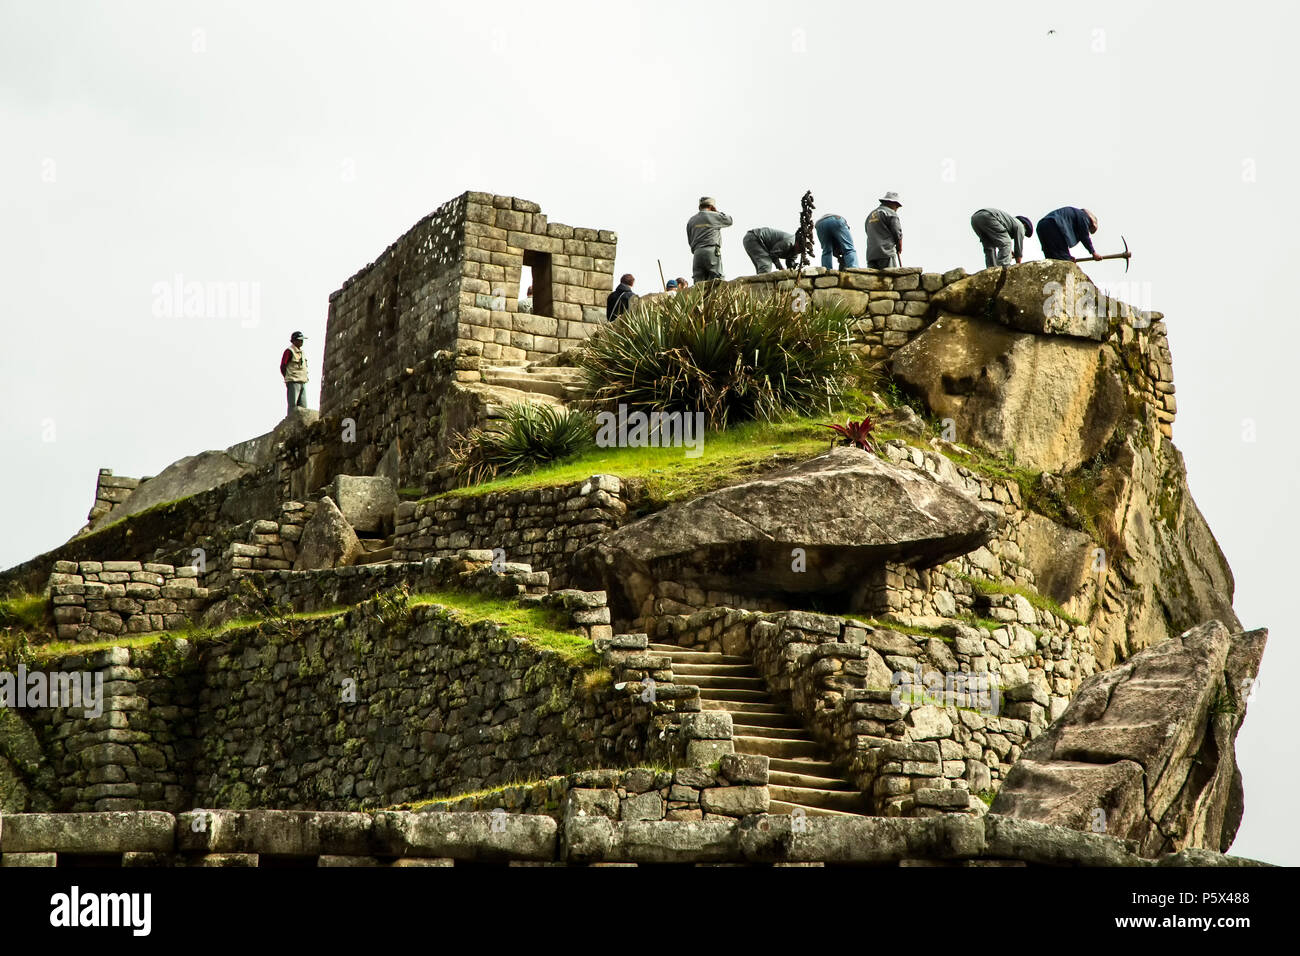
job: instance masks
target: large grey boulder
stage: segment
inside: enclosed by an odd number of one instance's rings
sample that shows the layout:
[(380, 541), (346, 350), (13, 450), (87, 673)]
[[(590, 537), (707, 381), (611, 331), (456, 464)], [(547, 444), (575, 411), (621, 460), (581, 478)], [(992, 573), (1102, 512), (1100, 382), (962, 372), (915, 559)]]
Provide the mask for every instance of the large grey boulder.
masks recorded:
[(320, 570), (351, 565), (365, 551), (353, 530), (331, 498), (327, 496), (319, 501), (315, 514), (304, 526), (297, 548), (297, 554), (293, 570)]
[(932, 297), (932, 305), (938, 310), (966, 316), (992, 319), (1012, 329), (1042, 335), (1070, 336), (1101, 342), (1108, 337), (1112, 323), (1148, 324), (1154, 318), (1100, 292), (1076, 264), (1064, 261), (1047, 260), (987, 269), (946, 286)]
[(857, 448), (837, 447), (816, 458), (676, 504), (624, 527), (579, 552), (577, 562), (604, 579), (607, 590), (625, 595), (637, 609), (658, 579), (744, 594), (854, 594), (872, 570), (888, 561), (920, 567), (934, 566), (978, 547), (990, 539), (994, 523), (977, 502), (919, 469), (894, 464)]
[(893, 354), (890, 368), (895, 379), (923, 399), (936, 417), (953, 420), (958, 443), (973, 443), (998, 454), (1014, 452), (1017, 462), (1052, 471), (1068, 471), (1086, 462), (1103, 449), (1126, 413), (1126, 393), (1110, 349), (1091, 342), (1012, 331), (997, 322), (943, 313), (929, 328)]
[(383, 477), (337, 475), (329, 487), (329, 494), (353, 530), (364, 532), (383, 532), (392, 528), (398, 500), (393, 481)]
[(1266, 630), (1232, 633), (1220, 622), (1211, 621), (1138, 653), (1126, 663), (1085, 680), (1061, 717), (1026, 747), (1021, 759), (1013, 766), (990, 810), (995, 813), (1043, 823), (1097, 831), (1136, 842), (1142, 855), (1150, 857), (1186, 849), (1228, 850), (1240, 823), (1243, 799), (1234, 746), (1267, 639)]
[(250, 465), (237, 460), (225, 451), (206, 451), (183, 458), (165, 468), (160, 474), (143, 482), (117, 507), (90, 525), (94, 529), (132, 514), (138, 513), (160, 504), (188, 497), (212, 489), (241, 477), (252, 469)]

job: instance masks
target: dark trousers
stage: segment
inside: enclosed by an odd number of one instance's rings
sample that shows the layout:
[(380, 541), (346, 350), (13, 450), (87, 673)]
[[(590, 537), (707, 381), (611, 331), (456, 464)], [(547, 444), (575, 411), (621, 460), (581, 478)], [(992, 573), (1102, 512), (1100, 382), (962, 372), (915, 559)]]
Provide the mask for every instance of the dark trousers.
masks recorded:
[(1036, 230), (1045, 259), (1053, 260), (1072, 260), (1069, 247), (1066, 243), (1066, 238), (1054, 220), (1048, 219), (1041, 219), (1036, 226)]

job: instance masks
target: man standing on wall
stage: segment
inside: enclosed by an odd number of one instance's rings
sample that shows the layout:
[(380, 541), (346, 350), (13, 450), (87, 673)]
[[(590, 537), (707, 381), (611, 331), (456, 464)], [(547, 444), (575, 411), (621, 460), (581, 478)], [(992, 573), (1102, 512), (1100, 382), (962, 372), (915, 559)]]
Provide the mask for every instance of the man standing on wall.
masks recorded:
[(816, 235), (822, 248), (821, 265), (827, 269), (832, 269), (832, 255), (837, 260), (839, 269), (857, 268), (857, 257), (848, 223), (843, 217), (836, 214), (828, 214), (819, 218), (815, 224)]
[(1069, 250), (1081, 241), (1094, 260), (1102, 259), (1093, 246), (1090, 235), (1096, 233), (1098, 226), (1097, 216), (1085, 209), (1076, 207), (1061, 207), (1044, 216), (1037, 225), (1040, 242), (1045, 259), (1075, 261)]
[(607, 296), (607, 320), (612, 321), (628, 310), (639, 297), (631, 291), (635, 281), (633, 274), (625, 274), (621, 277), (619, 285)]
[(708, 280), (724, 278), (720, 256), (721, 228), (732, 226), (732, 216), (718, 212), (715, 200), (711, 197), (702, 197), (699, 201), (699, 211), (687, 221), (688, 242), (693, 255), (693, 280), (697, 283)]
[(867, 240), (866, 254), (868, 267), (876, 269), (900, 266), (902, 235), (901, 221), (896, 211), (902, 206), (897, 192), (888, 191), (880, 201), (880, 205), (868, 215), (865, 225)]
[(1000, 209), (984, 208), (973, 214), (970, 221), (972, 228), (982, 243), (986, 267), (1012, 265), (1012, 258), (1017, 265), (1023, 261), (1023, 245), (1025, 237), (1032, 237), (1034, 232), (1032, 223), (1027, 217), (1011, 215)]
[(286, 385), (288, 409), (286, 414), (292, 414), (295, 408), (307, 408), (305, 389), (308, 378), (307, 360), (302, 349), (305, 338), (301, 331), (294, 331), (290, 339), (291, 345), (283, 353), (280, 365), (281, 374)]
[(795, 267), (794, 258), (797, 252), (794, 235), (769, 227), (758, 227), (747, 232), (743, 238), (743, 246), (758, 274), (767, 274), (780, 265), (780, 260), (784, 259), (786, 269)]

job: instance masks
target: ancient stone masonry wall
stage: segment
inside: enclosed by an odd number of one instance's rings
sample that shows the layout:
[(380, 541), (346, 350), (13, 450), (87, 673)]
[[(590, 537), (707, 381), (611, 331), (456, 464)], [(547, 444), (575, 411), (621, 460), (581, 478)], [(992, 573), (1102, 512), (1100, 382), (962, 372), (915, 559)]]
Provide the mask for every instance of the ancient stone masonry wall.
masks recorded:
[[(424, 218), (330, 297), (321, 404), (322, 415), (334, 415), (440, 349), (458, 353), (477, 342), (474, 354), (494, 363), (519, 363), (552, 355), (578, 344), (604, 319), (604, 299), (610, 291), (617, 238), (613, 232), (549, 223), (537, 204), (523, 199), (468, 191)], [(530, 266), (535, 288), (531, 312), (519, 309), (521, 272)]]
[(125, 501), (140, 484), (147, 479), (118, 476), (113, 475), (112, 469), (101, 468), (98, 474), (94, 503), (87, 517), (88, 525), (111, 513), (115, 507)]
[(184, 626), (207, 605), (209, 597), (208, 589), (202, 586), (196, 568), (132, 561), (57, 562), (49, 586), (58, 639), (89, 643), (126, 634), (139, 634)]
[(890, 816), (953, 812), (983, 813), (987, 806), (976, 794), (990, 796), (1026, 744), (1063, 711), (1078, 683), (1096, 671), (1087, 628), (1056, 629), (1023, 606), (1016, 620), (992, 631), (954, 622), (930, 635), (915, 635), (861, 621), (799, 611), (766, 614), (719, 608), (664, 620), (669, 636), (680, 646), (751, 657), (771, 690), (788, 703), (849, 776), (872, 800), (872, 812)]
[(632, 802), (632, 818), (611, 819), (602, 813), (568, 813), (559, 821), (545, 814), (374, 812), (237, 811), (201, 809), (175, 815), (163, 812), (60, 814), (31, 813), (0, 816), (0, 865), (51, 867), (94, 862), (101, 866), (148, 867), (189, 866), (222, 867), (452, 866), (459, 862), (521, 865), (696, 864), (905, 866), (916, 865), (1128, 866), (1251, 866), (1256, 861), (1191, 849), (1150, 860), (1137, 856), (1130, 841), (991, 814), (979, 819), (896, 820), (851, 816), (792, 818), (783, 814), (679, 821), (636, 818), (636, 811), (651, 801)]
[[(29, 783), (17, 806), (65, 810), (170, 809), (196, 805), (330, 808), (387, 805), (501, 785), (512, 779), (655, 761), (671, 765), (709, 763), (733, 749), (730, 723), (702, 719), (698, 686), (674, 684), (670, 657), (647, 652), (645, 635), (612, 635), (604, 592), (547, 591), (545, 573), (510, 564), (499, 573), (472, 551), (457, 559), (435, 559), (420, 565), (347, 568), (326, 572), (245, 572), (245, 581), (256, 586), (250, 607), (268, 616), (261, 625), (224, 631), (214, 643), (166, 640), (141, 648), (121, 648), (48, 662), (49, 670), (86, 672), (104, 688), (97, 709), (64, 706), (15, 712), (35, 736), (52, 775)], [(598, 650), (596, 658), (578, 665), (490, 624), (471, 623), (439, 606), (409, 603), (408, 592), (451, 586), (553, 607)], [(396, 582), (404, 587), (331, 617), (295, 618), (289, 612), (327, 609), (336, 599), (355, 600)], [(213, 612), (211, 624), (242, 613), (236, 602)]]
[[(617, 236), (612, 231), (573, 227), (549, 222), (536, 203), (483, 193), (468, 193), (465, 232), (465, 261), (461, 286), (458, 337), (460, 342), (481, 341), (484, 359), (505, 363), (542, 359), (578, 345), (605, 321), (605, 300), (612, 288)], [(532, 267), (534, 293), (531, 313), (519, 310), (520, 275), (524, 266)]]
[(624, 485), (617, 476), (600, 475), (566, 486), (468, 496), (452, 494), (398, 506), (393, 557), (407, 562), (451, 555), (463, 548), (502, 550), (506, 561), (520, 561), (550, 573), (553, 584), (563, 587), (573, 581), (568, 559), (582, 546), (619, 525), (628, 514)]
[(127, 560), (188, 565), (193, 560), (192, 549), (204, 546), (204, 540), (223, 533), (231, 526), (250, 519), (273, 517), (278, 506), (277, 484), (273, 464), (219, 487), (131, 515), (91, 533), (77, 537), (46, 553), (0, 573), (0, 593), (10, 590), (38, 592), (46, 585), (56, 561), (80, 561)]
[(438, 349), (452, 349), (455, 343), (462, 263), (464, 252), (466, 195), (462, 194), (426, 216), (330, 296), (321, 391), (321, 413), (326, 416), (356, 401), (364, 390), (381, 384)]

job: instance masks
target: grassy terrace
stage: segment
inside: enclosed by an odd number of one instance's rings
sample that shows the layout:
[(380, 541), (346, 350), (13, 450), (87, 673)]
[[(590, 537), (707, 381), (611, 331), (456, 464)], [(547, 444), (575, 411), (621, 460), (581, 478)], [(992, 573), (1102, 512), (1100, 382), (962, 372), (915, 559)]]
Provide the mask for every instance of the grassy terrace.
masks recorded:
[(652, 499), (665, 503), (738, 481), (767, 468), (816, 456), (830, 447), (832, 432), (819, 426), (819, 421), (832, 419), (793, 418), (776, 423), (752, 422), (705, 434), (698, 458), (687, 457), (685, 448), (624, 447), (601, 449), (525, 473), (508, 476), (445, 493), (450, 495), (476, 496), (493, 492), (565, 485), (584, 480), (594, 474), (614, 474), (623, 478), (643, 480)]
[[(382, 604), (386, 602), (401, 612), (417, 607), (443, 607), (466, 623), (492, 622), (501, 626), (510, 635), (521, 639), (542, 650), (553, 651), (570, 665), (594, 669), (600, 660), (590, 640), (569, 629), (563, 613), (554, 609), (524, 605), (471, 593), (439, 591), (411, 595), (405, 602), (394, 602), (383, 594), (372, 600)], [(266, 625), (280, 626), (342, 616), (349, 608), (336, 607), (318, 611), (286, 614), (273, 617), (241, 617), (212, 628), (195, 627), (114, 638), (90, 643), (59, 641), (35, 644), (23, 630), (0, 632), (0, 660), (10, 658), (23, 646), (25, 659), (45, 661), (118, 647), (142, 648), (182, 639), (194, 643), (222, 643), (223, 638), (233, 633)]]

